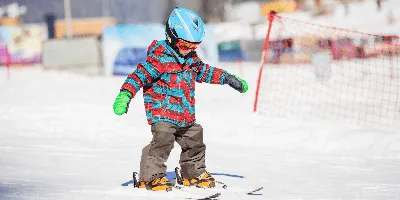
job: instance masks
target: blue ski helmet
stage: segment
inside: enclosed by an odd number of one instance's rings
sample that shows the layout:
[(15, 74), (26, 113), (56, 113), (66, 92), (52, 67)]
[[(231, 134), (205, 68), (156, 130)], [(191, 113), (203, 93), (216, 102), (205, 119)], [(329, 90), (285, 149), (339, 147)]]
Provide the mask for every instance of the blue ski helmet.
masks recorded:
[(199, 43), (203, 40), (205, 33), (204, 24), (200, 16), (193, 11), (189, 9), (176, 7), (172, 12), (169, 17), (166, 24), (166, 31), (167, 37), (172, 40), (171, 43), (176, 45), (177, 39), (181, 39), (190, 42), (195, 43)]

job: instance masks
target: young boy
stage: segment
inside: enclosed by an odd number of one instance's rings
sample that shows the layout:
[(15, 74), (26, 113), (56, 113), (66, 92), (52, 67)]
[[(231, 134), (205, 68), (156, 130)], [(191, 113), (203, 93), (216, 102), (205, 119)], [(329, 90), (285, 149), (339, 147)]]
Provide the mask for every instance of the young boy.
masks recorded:
[(175, 140), (181, 147), (180, 163), (184, 185), (210, 188), (215, 186), (215, 179), (206, 171), (205, 158), (205, 152), (206, 146), (203, 142), (203, 130), (200, 124), (195, 123), (195, 82), (225, 85), (226, 84), (244, 94), (248, 88), (247, 83), (243, 80), (222, 70), (203, 63), (194, 50), (198, 47), (204, 36), (204, 25), (200, 17), (193, 11), (183, 8), (175, 8), (170, 15), (166, 24), (166, 40), (153, 42), (148, 48), (146, 61), (139, 64), (134, 72), (128, 76), (122, 86), (113, 106), (115, 114), (120, 115), (127, 113), (130, 101), (142, 87), (147, 120), (151, 127), (153, 138), (150, 144), (143, 148), (139, 174), (140, 188), (145, 188), (149, 190), (168, 190), (172, 187), (166, 176), (166, 162), (174, 146)]

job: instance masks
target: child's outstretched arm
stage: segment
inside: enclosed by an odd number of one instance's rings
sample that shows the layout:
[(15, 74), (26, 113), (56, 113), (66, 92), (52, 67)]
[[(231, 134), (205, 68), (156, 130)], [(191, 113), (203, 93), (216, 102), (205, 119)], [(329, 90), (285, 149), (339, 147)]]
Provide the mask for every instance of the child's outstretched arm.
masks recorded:
[(200, 83), (204, 82), (212, 84), (228, 84), (229, 86), (242, 93), (244, 93), (248, 90), (248, 86), (245, 80), (242, 79), (235, 75), (231, 74), (224, 70), (216, 67), (211, 66), (208, 64), (203, 63), (198, 57), (194, 57), (196, 58), (194, 60), (198, 69), (198, 75), (196, 81)]
[(146, 61), (138, 64), (137, 69), (132, 73), (127, 76), (113, 105), (114, 113), (118, 115), (123, 115), (121, 114), (127, 113), (130, 101), (143, 86), (144, 85), (152, 83), (156, 79), (163, 73), (163, 69), (161, 65), (158, 60), (151, 56), (148, 56)]

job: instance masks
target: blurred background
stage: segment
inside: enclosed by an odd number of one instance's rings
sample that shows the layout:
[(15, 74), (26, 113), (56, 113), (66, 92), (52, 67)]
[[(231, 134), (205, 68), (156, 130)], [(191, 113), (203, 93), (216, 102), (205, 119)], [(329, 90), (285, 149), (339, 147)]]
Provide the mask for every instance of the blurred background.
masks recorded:
[[(399, 26), (399, 15), (396, 11), (396, 0), (252, 0), (101, 0), (0, 0), (0, 45), (1, 64), (6, 65), (28, 64), (37, 63), (42, 65), (47, 69), (66, 69), (93, 75), (125, 75), (132, 71), (135, 67), (145, 56), (147, 46), (155, 39), (164, 39), (164, 24), (172, 9), (176, 6), (189, 8), (199, 13), (207, 24), (207, 36), (198, 52), (206, 62), (231, 61), (235, 62), (240, 61), (259, 62), (261, 56), (268, 27), (268, 14), (273, 10), (284, 16), (288, 16), (296, 19), (366, 32), (390, 37), (395, 36), (400, 32), (394, 27)], [(372, 19), (378, 24), (385, 24), (384, 28), (375, 28), (367, 23)], [(271, 53), (270, 60), (277, 62), (276, 53)], [(286, 38), (278, 35), (280, 41)], [(374, 38), (373, 42), (383, 40)], [(285, 50), (279, 49), (280, 52), (287, 53)]]

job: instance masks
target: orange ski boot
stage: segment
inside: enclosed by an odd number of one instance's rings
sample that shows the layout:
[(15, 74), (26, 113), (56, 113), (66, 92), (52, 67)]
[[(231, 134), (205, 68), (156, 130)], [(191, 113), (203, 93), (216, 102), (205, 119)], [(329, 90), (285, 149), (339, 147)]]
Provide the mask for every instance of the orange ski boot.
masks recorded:
[(207, 172), (205, 172), (199, 176), (192, 179), (183, 178), (183, 185), (186, 186), (195, 186), (201, 188), (211, 188), (215, 187), (215, 179)]
[(168, 179), (164, 176), (164, 177), (154, 179), (153, 181), (144, 182), (144, 181), (139, 182), (139, 188), (144, 188), (148, 190), (157, 191), (171, 191), (172, 189), (172, 185)]

